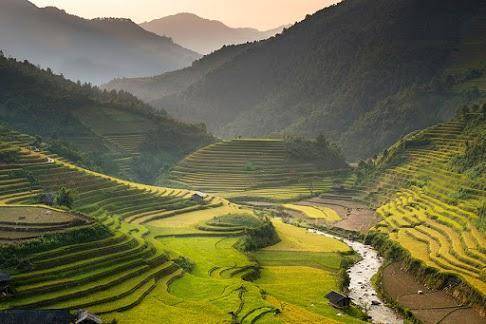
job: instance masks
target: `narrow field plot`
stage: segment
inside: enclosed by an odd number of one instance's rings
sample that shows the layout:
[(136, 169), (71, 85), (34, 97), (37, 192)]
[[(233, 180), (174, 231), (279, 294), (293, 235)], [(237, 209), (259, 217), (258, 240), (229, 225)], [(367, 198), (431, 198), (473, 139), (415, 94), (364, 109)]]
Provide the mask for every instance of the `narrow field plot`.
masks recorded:
[(341, 220), (341, 218), (335, 211), (330, 208), (325, 207), (321, 206), (308, 206), (293, 204), (284, 204), (283, 207), (289, 209), (296, 211), (301, 212), (310, 218), (317, 219), (322, 219), (329, 223), (336, 222)]
[(235, 199), (235, 198), (248, 200), (255, 199), (265, 199), (275, 201), (294, 201), (306, 198), (311, 196), (316, 192), (321, 194), (330, 191), (332, 186), (332, 177), (327, 178), (325, 176), (324, 179), (317, 184), (316, 184), (314, 190), (304, 183), (300, 184), (277, 186), (269, 188), (255, 189), (240, 191), (230, 191), (218, 193), (219, 196), (229, 199)]
[(78, 218), (72, 214), (66, 212), (55, 210), (50, 208), (34, 207), (1, 206), (0, 209), (0, 223), (35, 225), (50, 224), (59, 224), (72, 222)]
[(286, 310), (286, 303), (292, 304), (323, 316), (322, 322), (328, 323), (334, 320), (339, 323), (360, 323), (357, 319), (343, 315), (338, 315), (341, 311), (335, 309), (329, 305), (327, 300), (324, 296), (329, 292), (337, 289), (335, 277), (335, 273), (304, 266), (283, 266), (273, 267), (269, 266), (262, 269), (261, 278), (255, 282), (269, 294), (278, 299), (283, 304), (283, 311), (298, 312), (298, 308), (290, 308)]
[(341, 266), (342, 256), (337, 253), (327, 252), (306, 252), (298, 251), (300, 252), (286, 251), (270, 251), (259, 251), (250, 255), (262, 266), (304, 266), (327, 270), (338, 270)]
[(114, 319), (119, 323), (123, 324), (148, 323), (218, 323), (223, 318), (227, 316), (223, 311), (212, 305), (207, 303), (201, 303), (184, 300), (180, 300), (171, 295), (167, 292), (168, 288), (165, 284), (158, 284), (154, 290), (136, 307), (122, 312), (116, 312), (105, 315), (101, 317), (108, 323)]
[(226, 204), (222, 206), (215, 208), (191, 212), (182, 214), (172, 217), (165, 218), (153, 221), (149, 223), (151, 226), (165, 228), (182, 228), (193, 227), (200, 223), (208, 221), (217, 216), (221, 216), (227, 214), (236, 213), (240, 213), (245, 210), (239, 206), (231, 204)]
[(266, 251), (297, 251), (320, 252), (347, 252), (351, 250), (346, 244), (338, 240), (324, 236), (311, 233), (306, 230), (306, 229), (283, 223), (280, 219), (274, 219), (273, 223), (281, 240), (282, 241), (270, 247), (265, 248)]
[(192, 275), (203, 277), (207, 277), (211, 269), (215, 267), (230, 267), (251, 265), (251, 263), (245, 255), (232, 247), (236, 242), (238, 238), (210, 237), (190, 237), (188, 238), (163, 238), (159, 240), (167, 250), (187, 257), (193, 261), (195, 265)]

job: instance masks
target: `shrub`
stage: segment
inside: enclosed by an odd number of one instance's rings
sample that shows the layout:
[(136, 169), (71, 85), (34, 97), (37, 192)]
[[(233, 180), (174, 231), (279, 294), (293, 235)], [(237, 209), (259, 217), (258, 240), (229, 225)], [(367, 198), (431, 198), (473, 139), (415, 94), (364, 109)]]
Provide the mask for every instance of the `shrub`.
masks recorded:
[(246, 235), (237, 242), (236, 248), (242, 251), (248, 252), (249, 251), (253, 251), (269, 246), (279, 243), (280, 239), (273, 225), (270, 220), (265, 220), (261, 226), (253, 229), (248, 229)]
[(249, 172), (254, 171), (258, 170), (257, 169), (253, 162), (249, 161), (245, 164), (244, 170)]
[(302, 138), (286, 137), (285, 142), (286, 148), (289, 158), (294, 159), (316, 162), (322, 169), (339, 169), (346, 168), (347, 166), (340, 148), (336, 145), (329, 142), (324, 135), (320, 135), (314, 140), (306, 140)]
[(14, 179), (15, 178), (24, 178), (28, 180), (31, 184), (31, 186), (38, 186), (39, 184), (39, 180), (34, 175), (31, 171), (30, 171), (22, 169), (18, 170), (14, 170), (10, 172), (9, 173), (9, 177)]
[(189, 273), (192, 272), (193, 269), (195, 265), (191, 260), (184, 256), (179, 256), (179, 257), (173, 260), (180, 268)]
[(25, 267), (29, 264), (25, 259), (34, 254), (55, 249), (64, 246), (72, 244), (77, 244), (99, 240), (109, 237), (111, 233), (104, 225), (95, 225), (90, 227), (81, 229), (73, 229), (72, 231), (46, 235), (38, 239), (24, 243), (20, 245), (16, 245), (0, 246), (0, 267), (7, 268), (14, 266), (19, 267)]
[(55, 196), (55, 203), (60, 206), (64, 206), (70, 208), (73, 206), (75, 198), (75, 191), (72, 189), (68, 189), (64, 187), (61, 187), (58, 191)]
[(476, 221), (476, 225), (478, 229), (479, 229), (483, 232), (486, 232), (486, 201), (483, 201), (481, 205), (477, 208), (478, 220)]
[(56, 198), (54, 193), (41, 193), (35, 198), (36, 202), (42, 204), (50, 206), (53, 206), (55, 203)]
[(263, 224), (261, 220), (253, 216), (246, 214), (228, 214), (226, 215), (214, 217), (211, 223), (222, 224), (228, 224), (236, 226), (243, 226), (249, 228), (254, 228), (262, 225)]

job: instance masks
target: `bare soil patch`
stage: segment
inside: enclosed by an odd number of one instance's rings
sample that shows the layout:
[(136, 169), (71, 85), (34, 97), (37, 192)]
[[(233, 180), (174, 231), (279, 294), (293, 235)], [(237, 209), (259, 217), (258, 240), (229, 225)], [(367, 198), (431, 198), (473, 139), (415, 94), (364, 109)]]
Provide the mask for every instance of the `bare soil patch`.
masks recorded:
[(298, 203), (304, 205), (317, 206), (322, 206), (333, 209), (343, 219), (332, 226), (348, 230), (366, 232), (372, 227), (377, 224), (380, 220), (375, 211), (363, 204), (349, 199), (342, 199), (330, 197), (317, 197)]
[[(386, 294), (401, 305), (411, 310), (415, 317), (424, 323), (460, 323), (467, 318), (468, 324), (484, 323), (485, 319), (481, 318), (480, 314), (473, 309), (464, 305), (459, 304), (455, 299), (443, 291), (429, 289), (417, 280), (415, 276), (402, 270), (399, 263), (395, 263), (390, 265), (383, 270), (382, 282), (383, 288)], [(422, 290), (422, 294), (418, 293)]]
[(0, 224), (30, 224), (34, 225), (45, 224), (51, 225), (69, 223), (74, 221), (78, 216), (68, 213), (40, 207), (13, 207), (7, 206), (5, 207), (0, 207)]
[(41, 207), (30, 207), (2, 206), (0, 209), (0, 243), (15, 243), (21, 241), (31, 240), (46, 234), (65, 231), (74, 227), (86, 225), (92, 222), (90, 219), (84, 216), (62, 211)]

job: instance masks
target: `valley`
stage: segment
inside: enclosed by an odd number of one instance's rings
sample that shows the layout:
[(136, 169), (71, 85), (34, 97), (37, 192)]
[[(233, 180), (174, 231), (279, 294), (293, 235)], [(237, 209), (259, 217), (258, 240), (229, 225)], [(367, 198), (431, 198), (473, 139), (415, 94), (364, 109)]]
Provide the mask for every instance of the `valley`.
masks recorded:
[[(296, 164), (284, 158), (283, 142), (276, 140), (238, 140), (213, 144), (189, 156), (174, 168), (171, 180), (186, 187), (212, 192), (200, 201), (194, 201), (192, 189), (172, 189), (139, 184), (115, 178), (81, 168), (59, 156), (46, 151), (35, 152), (30, 149), (35, 138), (6, 130), (2, 132), (3, 148), (15, 156), (10, 163), (3, 164), (1, 174), (1, 208), (18, 208), (18, 212), (2, 213), (2, 227), (14, 222), (19, 233), (41, 233), (54, 238), (35, 247), (29, 244), (36, 236), (24, 237), (9, 230), (0, 233), (2, 242), (8, 243), (3, 256), (14, 254), (26, 256), (11, 261), (7, 268), (12, 277), (13, 297), (0, 302), (1, 309), (70, 309), (85, 308), (109, 321), (115, 319), (120, 323), (142, 320), (150, 323), (162, 316), (170, 322), (184, 315), (189, 323), (198, 320), (217, 322), (223, 318), (243, 323), (264, 322), (342, 322), (357, 323), (366, 319), (355, 307), (344, 312), (328, 305), (324, 295), (333, 290), (341, 291), (346, 275), (341, 271), (361, 258), (338, 238), (342, 235), (364, 240), (381, 252), (387, 245), (379, 242), (397, 242), (406, 257), (385, 257), (385, 265), (392, 261), (395, 271), (419, 271), (429, 282), (426, 294), (437, 294), (444, 285), (463, 301), (455, 307), (480, 321), (477, 308), (483, 298), (481, 264), (484, 235), (475, 225), (475, 210), (464, 206), (477, 206), (485, 196), (479, 178), (455, 177), (457, 186), (442, 186), (455, 172), (444, 166), (444, 157), (459, 156), (464, 150), (460, 143), (483, 125), (482, 115), (472, 113), (464, 120), (460, 119), (409, 135), (390, 148), (387, 154), (378, 158), (364, 177), (360, 165), (356, 171), (338, 169), (325, 171), (312, 164)], [(76, 224), (60, 208), (49, 211), (60, 218), (48, 225), (34, 208), (41, 198), (57, 192), (61, 188), (76, 191), (74, 202), (69, 210), (83, 216)], [(329, 179), (325, 187), (302, 190), (296, 183), (309, 181), (314, 178)], [(426, 308), (412, 309), (410, 313), (428, 324)], [(383, 293), (409, 305), (402, 297), (397, 297), (384, 278)], [(452, 193), (460, 189), (469, 191), (467, 197), (457, 197), (454, 206), (444, 199), (454, 199)], [(316, 228), (336, 233), (333, 238), (312, 233), (305, 228)], [(352, 272), (351, 282), (363, 282), (361, 270)], [(368, 307), (357, 301), (363, 309), (377, 311), (367, 298)], [(248, 169), (246, 162), (250, 156), (255, 169)], [(11, 218), (29, 214), (32, 220), (25, 215), (22, 222)], [(288, 168), (300, 170), (301, 175), (287, 172)], [(366, 205), (366, 201), (376, 208), (376, 214)], [(402, 172), (414, 172), (402, 180)], [(381, 275), (387, 277), (389, 265)], [(478, 306), (464, 308), (471, 302)], [(455, 232), (460, 226), (467, 231)], [(355, 219), (368, 219), (364, 224)], [(219, 175), (215, 168), (223, 168)]]
[[(6, 0), (0, 2), (0, 324), (272, 323), (478, 324), (486, 321), (486, 6), (484, 1), (422, 0), (355, 0), (329, 1), (319, 12), (302, 14), (303, 2), (280, 0), (279, 4), (237, 0), (225, 4), (224, 10), (206, 0), (175, 2), (128, 1), (114, 9), (106, 1), (65, 3), (65, 9), (39, 6), (53, 4), (51, 0)], [(267, 31), (228, 27), (224, 21), (252, 21), (259, 26), (271, 26), (276, 21), (298, 21), (294, 24)]]

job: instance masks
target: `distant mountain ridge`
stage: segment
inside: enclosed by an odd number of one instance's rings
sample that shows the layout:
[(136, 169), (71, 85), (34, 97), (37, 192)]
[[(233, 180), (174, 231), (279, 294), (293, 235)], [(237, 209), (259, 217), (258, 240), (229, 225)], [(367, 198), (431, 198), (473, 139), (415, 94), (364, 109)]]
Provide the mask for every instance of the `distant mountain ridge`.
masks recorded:
[[(107, 88), (123, 89), (183, 120), (205, 122), (211, 131), (222, 137), (245, 136), (265, 136), (269, 134), (315, 136), (321, 133), (342, 147), (348, 160), (367, 158), (383, 150), (403, 135), (450, 118), (458, 107), (474, 103), (486, 93), (486, 3), (480, 0), (464, 1), (444, 0), (346, 0), (337, 5), (322, 10), (291, 27), (281, 34), (263, 41), (237, 46), (232, 51), (227, 47), (208, 56), (189, 68), (152, 78), (126, 79), (108, 84)], [(202, 64), (206, 72), (200, 73)]]
[(180, 45), (193, 50), (199, 53), (208, 54), (219, 49), (225, 45), (233, 45), (265, 39), (273, 36), (283, 30), (285, 26), (281, 26), (277, 28), (265, 31), (261, 31), (254, 28), (232, 28), (219, 21), (206, 19), (190, 13), (181, 13), (139, 24), (142, 28), (155, 33), (161, 36), (166, 36), (171, 38)]
[(1, 0), (0, 5), (0, 48), (6, 54), (17, 58), (26, 59), (45, 68), (49, 67), (57, 73), (62, 73), (70, 79), (96, 83), (103, 83), (117, 77), (136, 77), (154, 75), (182, 68), (189, 65), (201, 55), (184, 48), (172, 42), (169, 38), (156, 35), (147, 31), (128, 19), (105, 18), (89, 20), (68, 14), (64, 11), (54, 7), (38, 8), (30, 2), (25, 0)]

